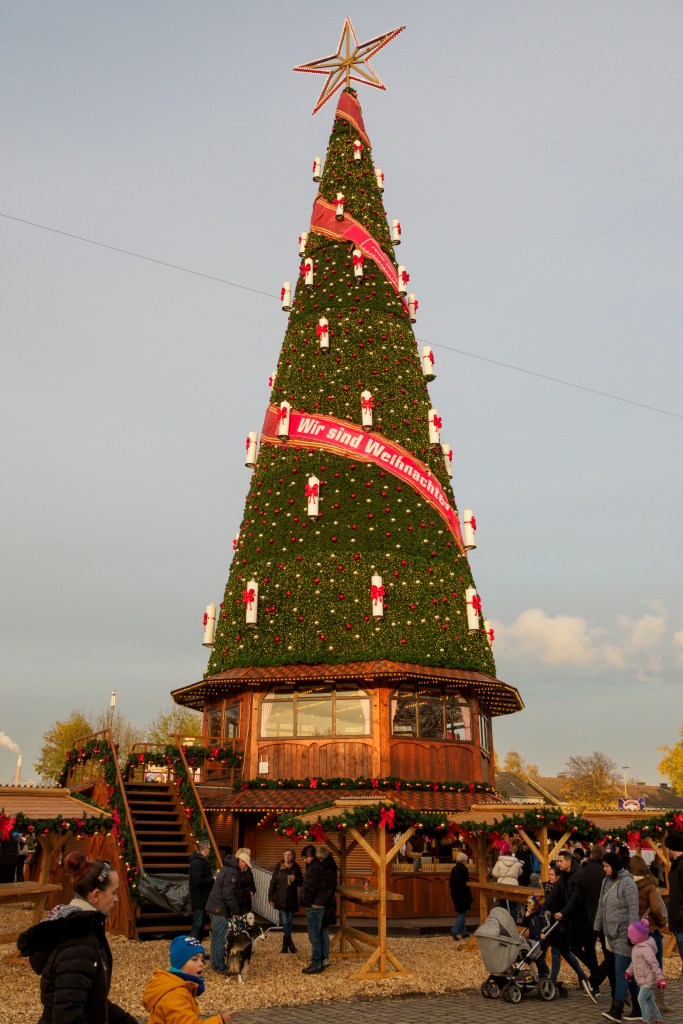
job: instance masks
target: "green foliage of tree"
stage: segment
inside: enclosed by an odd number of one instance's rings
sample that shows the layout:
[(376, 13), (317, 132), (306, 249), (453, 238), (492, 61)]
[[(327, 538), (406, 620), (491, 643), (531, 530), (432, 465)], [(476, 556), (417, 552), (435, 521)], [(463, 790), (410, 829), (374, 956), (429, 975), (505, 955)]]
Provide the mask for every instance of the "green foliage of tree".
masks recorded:
[(509, 751), (505, 756), (502, 766), (502, 771), (511, 772), (523, 778), (535, 778), (540, 774), (538, 765), (527, 761), (516, 751)]
[(659, 774), (669, 779), (674, 789), (678, 793), (683, 793), (683, 727), (681, 727), (680, 732), (681, 739), (673, 747), (661, 746), (657, 749), (665, 753), (665, 757), (659, 762), (658, 769)]
[(618, 775), (616, 763), (605, 754), (596, 751), (589, 755), (574, 755), (569, 757), (566, 763), (567, 786), (565, 791), (567, 799), (584, 808), (593, 809), (615, 808), (621, 791), (621, 781)]
[(59, 780), (68, 750), (72, 748), (76, 739), (86, 736), (94, 731), (90, 720), (80, 710), (75, 710), (70, 713), (69, 717), (62, 721), (58, 721), (43, 733), (41, 746), (38, 759), (34, 764), (34, 768), (44, 782), (54, 783)]
[[(238, 541), (219, 614), (207, 676), (239, 666), (335, 663), (382, 659), (480, 671), (495, 677), (495, 663), (483, 628), (469, 632), (465, 591), (474, 585), (466, 553), (460, 551), (442, 517), (409, 482), (377, 464), (320, 449), (262, 442), (251, 480)], [(361, 424), (361, 392), (367, 388), (374, 398), (372, 442), (395, 441), (426, 466), (453, 508), (457, 507), (441, 449), (429, 444), (429, 414), (432, 404), (407, 309), (376, 263), (365, 258), (362, 278), (354, 277), (353, 244), (310, 231), (304, 259), (314, 264), (314, 287), (297, 284), (271, 395), (273, 405), (288, 401), (293, 409)], [(358, 131), (346, 119), (335, 118), (319, 193), (330, 202), (342, 190), (347, 214), (366, 227), (390, 262), (397, 265), (370, 149), (365, 145), (361, 161), (354, 161), (353, 144)], [(251, 577), (259, 584), (257, 628), (246, 627), (244, 594)], [(309, 522), (305, 489), (310, 474), (320, 479), (320, 518)], [(374, 620), (371, 599), (371, 577), (381, 575), (385, 589), (383, 621)], [(315, 331), (320, 317), (329, 319), (330, 352), (322, 353)]]
[(181, 738), (202, 736), (202, 715), (190, 709), (174, 704), (170, 710), (160, 710), (145, 729), (145, 738), (149, 743), (167, 745), (174, 743), (174, 737), (177, 733)]

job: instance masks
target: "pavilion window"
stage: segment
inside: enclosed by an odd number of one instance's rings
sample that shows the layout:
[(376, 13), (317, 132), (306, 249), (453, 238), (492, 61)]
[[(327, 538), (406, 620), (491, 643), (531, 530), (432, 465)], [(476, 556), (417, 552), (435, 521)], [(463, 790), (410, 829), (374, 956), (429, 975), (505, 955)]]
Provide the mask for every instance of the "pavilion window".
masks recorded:
[(459, 692), (444, 688), (421, 686), (403, 686), (392, 695), (390, 706), (392, 736), (405, 738), (471, 741), (471, 710), (467, 701)]
[(295, 687), (275, 687), (262, 699), (261, 706), (260, 735), (262, 739), (347, 737), (370, 735), (370, 699), (367, 693), (353, 684), (325, 685), (313, 686), (302, 684)]
[(480, 703), (479, 710), (479, 723), (480, 745), (482, 750), (489, 752), (492, 750), (492, 736), (491, 717), (486, 707)]

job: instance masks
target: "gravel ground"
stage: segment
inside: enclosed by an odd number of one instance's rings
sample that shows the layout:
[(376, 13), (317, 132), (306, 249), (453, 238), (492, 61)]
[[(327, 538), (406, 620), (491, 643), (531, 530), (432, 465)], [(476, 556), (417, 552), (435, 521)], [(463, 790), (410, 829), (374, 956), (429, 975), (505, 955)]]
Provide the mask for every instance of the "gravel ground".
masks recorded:
[[(300, 970), (309, 963), (310, 946), (304, 934), (295, 932), (296, 955), (280, 955), (281, 934), (274, 932), (257, 945), (247, 982), (242, 985), (206, 971), (206, 991), (199, 1002), (202, 1016), (226, 1010), (241, 1010), (408, 995), (443, 995), (454, 991), (478, 988), (486, 975), (477, 949), (464, 949), (448, 936), (404, 938), (389, 938), (389, 948), (405, 967), (415, 973), (411, 976), (377, 981), (351, 981), (348, 976), (362, 964), (362, 960), (336, 960), (322, 975), (304, 976)], [(154, 968), (168, 967), (168, 941), (134, 942), (119, 936), (110, 936), (114, 961), (111, 999), (142, 1020), (146, 1018), (140, 995)], [(0, 1024), (33, 1024), (40, 1017), (39, 980), (27, 963), (10, 963), (5, 961), (0, 964)], [(30, 924), (30, 910), (10, 907), (0, 908), (0, 932), (24, 928)], [(673, 978), (680, 975), (680, 961), (674, 956), (665, 961), (665, 976)], [(0, 946), (0, 960), (13, 952), (11, 946)], [(575, 980), (563, 970), (562, 977), (573, 986)]]

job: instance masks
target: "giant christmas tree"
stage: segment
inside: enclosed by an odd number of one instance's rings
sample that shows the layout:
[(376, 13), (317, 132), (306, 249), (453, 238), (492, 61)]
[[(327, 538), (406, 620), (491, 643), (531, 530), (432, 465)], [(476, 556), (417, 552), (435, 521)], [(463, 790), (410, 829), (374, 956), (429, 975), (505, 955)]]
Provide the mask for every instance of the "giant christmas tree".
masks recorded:
[[(416, 307), (409, 275), (395, 258), (401, 225), (389, 227), (382, 199), (382, 182), (352, 80), (368, 80), (367, 59), (398, 32), (390, 33), (353, 50), (348, 19), (337, 55), (301, 68), (330, 73), (317, 108), (343, 85), (321, 173), (308, 233), (302, 237), (300, 274), (292, 298), (285, 284), (281, 298), (289, 316), (256, 457), (254, 438), (247, 442), (247, 461), (253, 472), (204, 681), (174, 693), (176, 700), (207, 712), (207, 739), (240, 736), (245, 744), (247, 777), (260, 773), (312, 774), (373, 774), (493, 780), (490, 717), (523, 707), (516, 689), (496, 680), (491, 641), (474, 584), (440, 433), (441, 419), (431, 403), (427, 383), (434, 377), (429, 354), (421, 358), (412, 326)], [(309, 748), (294, 756), (286, 744), (313, 739), (328, 753), (317, 762)], [(228, 701), (243, 701), (231, 714), (232, 733), (225, 728)], [(422, 758), (404, 742), (432, 744)], [(350, 760), (344, 748), (354, 736), (356, 752)]]

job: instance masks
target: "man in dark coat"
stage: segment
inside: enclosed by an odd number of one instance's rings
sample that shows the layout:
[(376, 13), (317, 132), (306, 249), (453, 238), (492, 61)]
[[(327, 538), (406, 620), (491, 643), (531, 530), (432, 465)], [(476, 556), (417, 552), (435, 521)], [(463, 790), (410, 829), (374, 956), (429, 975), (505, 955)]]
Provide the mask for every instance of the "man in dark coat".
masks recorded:
[(664, 841), (670, 857), (668, 915), (669, 929), (676, 938), (676, 942), (679, 954), (683, 962), (683, 832), (675, 831), (669, 833)]
[(303, 883), (300, 896), (300, 903), (306, 910), (308, 933), (312, 951), (310, 964), (301, 971), (305, 974), (321, 973), (323, 969), (323, 941), (322, 937), (323, 919), (328, 902), (331, 884), (331, 874), (325, 870), (321, 861), (316, 855), (316, 847), (309, 843), (301, 852), (306, 865)]
[[(248, 886), (243, 884), (242, 875), (248, 871), (250, 876), (250, 851), (245, 848), (237, 851), (237, 856), (226, 858), (209, 894), (205, 911), (211, 915), (211, 941), (210, 960), (212, 970), (219, 974), (228, 974), (223, 957), (227, 933), (229, 917), (239, 915), (251, 909), (251, 899)], [(249, 906), (245, 906), (245, 892), (249, 899)]]
[(554, 919), (561, 922), (566, 931), (570, 951), (583, 962), (589, 971), (588, 985), (582, 984), (584, 992), (596, 1003), (598, 963), (595, 951), (595, 940), (593, 930), (593, 923), (589, 918), (580, 883), (584, 871), (568, 850), (562, 850), (557, 857), (557, 866), (559, 870), (559, 898)]
[(15, 882), (20, 846), (18, 837), (14, 834), (9, 834), (8, 837), (0, 842), (0, 883)]
[(214, 883), (214, 875), (208, 860), (211, 848), (209, 840), (201, 840), (198, 845), (198, 851), (191, 854), (189, 861), (189, 893), (193, 918), (191, 934), (194, 938), (201, 940), (206, 916), (206, 904)]
[(468, 937), (466, 922), (467, 912), (471, 907), (473, 900), (471, 890), (469, 886), (469, 874), (467, 866), (467, 855), (461, 851), (456, 854), (456, 862), (450, 874), (450, 891), (456, 915), (450, 934), (455, 941)]

